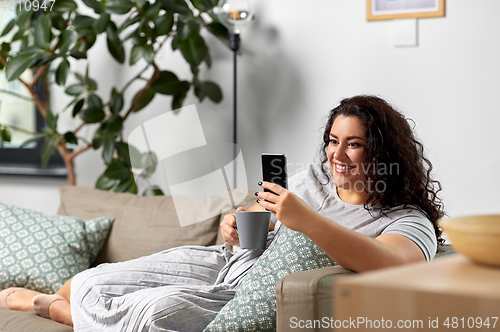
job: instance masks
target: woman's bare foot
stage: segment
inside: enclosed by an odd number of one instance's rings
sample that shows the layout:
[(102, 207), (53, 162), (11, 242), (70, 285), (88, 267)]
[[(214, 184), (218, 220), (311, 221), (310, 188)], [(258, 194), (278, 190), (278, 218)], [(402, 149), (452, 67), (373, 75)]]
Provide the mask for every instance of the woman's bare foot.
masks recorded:
[(49, 295), (45, 294), (41, 294), (33, 298), (33, 309), (36, 313), (42, 317), (47, 318), (66, 325), (73, 326), (72, 321), (70, 303), (63, 297), (59, 295), (55, 294)]
[(19, 288), (14, 290), (6, 297), (5, 301), (7, 305), (10, 310), (23, 311), (33, 311), (32, 304), (33, 298), (38, 295), (42, 293), (28, 289), (23, 288)]

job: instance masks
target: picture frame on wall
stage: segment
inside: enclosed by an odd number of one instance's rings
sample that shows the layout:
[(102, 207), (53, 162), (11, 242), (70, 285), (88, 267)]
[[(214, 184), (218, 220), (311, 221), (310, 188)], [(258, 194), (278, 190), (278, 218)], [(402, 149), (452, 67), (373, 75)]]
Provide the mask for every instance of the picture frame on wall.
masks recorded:
[(383, 20), (387, 20), (409, 18), (445, 17), (445, 0), (367, 0), (367, 21)]

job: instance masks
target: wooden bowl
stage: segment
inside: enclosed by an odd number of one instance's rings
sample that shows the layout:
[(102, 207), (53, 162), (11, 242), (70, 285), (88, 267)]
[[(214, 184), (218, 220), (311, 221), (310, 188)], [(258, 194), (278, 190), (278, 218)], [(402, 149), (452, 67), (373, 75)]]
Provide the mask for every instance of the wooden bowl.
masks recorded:
[(451, 241), (455, 250), (467, 256), (477, 262), (492, 265), (500, 266), (500, 215), (484, 215), (482, 216), (472, 216), (447, 219), (441, 219), (439, 223), (442, 228)]

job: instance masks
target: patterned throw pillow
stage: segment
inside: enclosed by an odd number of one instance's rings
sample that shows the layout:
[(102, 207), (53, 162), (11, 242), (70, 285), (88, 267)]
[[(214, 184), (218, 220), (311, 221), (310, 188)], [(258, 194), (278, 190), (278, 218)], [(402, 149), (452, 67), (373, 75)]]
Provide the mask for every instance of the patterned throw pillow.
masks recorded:
[(330, 257), (304, 234), (292, 230), (282, 225), (273, 242), (251, 269), (238, 290), (233, 300), (226, 304), (205, 330), (214, 332), (223, 331), (276, 331), (276, 298), (275, 287), (280, 278), (292, 273), (337, 265)]
[(28, 288), (46, 293), (54, 293), (72, 276), (88, 268), (99, 252), (111, 228), (114, 218), (110, 217), (105, 217), (84, 221), (75, 217), (45, 215), (28, 209), (5, 205), (0, 202), (0, 289), (15, 286)]

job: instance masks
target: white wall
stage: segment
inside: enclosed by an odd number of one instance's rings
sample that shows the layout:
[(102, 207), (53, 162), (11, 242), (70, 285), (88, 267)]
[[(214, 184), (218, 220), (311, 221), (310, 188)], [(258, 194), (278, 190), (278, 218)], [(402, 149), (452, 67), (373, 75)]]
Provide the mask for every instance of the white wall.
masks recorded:
[[(443, 186), (442, 197), (450, 216), (485, 213), (500, 213), (499, 194), (497, 189), (500, 185), (500, 156), (498, 149), (497, 125), (500, 121), (500, 107), (498, 103), (500, 68), (500, 21), (496, 18), (500, 8), (499, 0), (447, 0), (446, 18), (419, 19), (418, 23), (419, 47), (396, 48), (392, 42), (393, 21), (366, 22), (364, 0), (333, 0), (296, 1), (288, 0), (255, 0), (257, 18), (243, 33), (243, 54), (239, 59), (239, 143), (242, 148), (251, 188), (257, 188), (256, 183), (260, 178), (260, 152), (282, 152), (287, 154), (292, 172), (313, 160), (318, 148), (321, 127), (327, 113), (341, 98), (358, 94), (376, 94), (386, 98), (416, 122), (416, 132), (427, 148), (427, 153), (435, 167), (435, 174)], [(216, 81), (223, 87), (225, 98), (221, 104), (216, 105), (208, 101), (200, 104), (190, 95), (185, 105), (196, 103), (208, 142), (232, 141), (232, 54), (217, 41), (209, 38), (213, 61), (212, 70), (203, 73), (204, 78)], [(55, 213), (58, 181), (0, 177), (0, 202), (28, 206)], [(100, 87), (107, 95), (113, 83), (119, 86), (130, 73), (119, 69), (111, 59), (102, 56), (105, 41), (99, 40), (99, 48), (92, 53), (91, 74), (104, 82)], [(76, 164), (80, 185), (92, 186), (104, 167), (97, 151), (79, 156)], [(133, 123), (127, 123), (126, 130), (130, 131), (141, 122), (169, 110), (170, 98), (157, 96), (150, 110), (136, 116)], [(171, 69), (185, 79), (189, 79), (189, 70), (178, 55), (165, 50), (162, 62), (163, 69)]]

